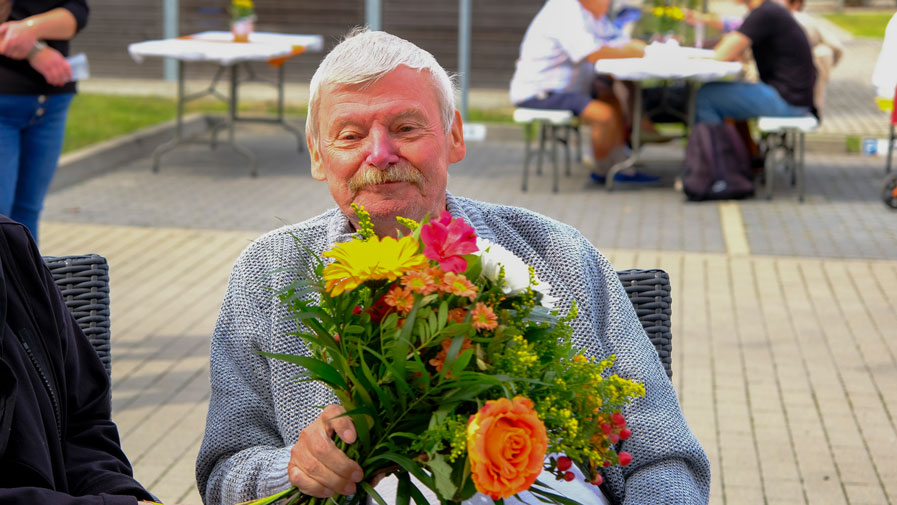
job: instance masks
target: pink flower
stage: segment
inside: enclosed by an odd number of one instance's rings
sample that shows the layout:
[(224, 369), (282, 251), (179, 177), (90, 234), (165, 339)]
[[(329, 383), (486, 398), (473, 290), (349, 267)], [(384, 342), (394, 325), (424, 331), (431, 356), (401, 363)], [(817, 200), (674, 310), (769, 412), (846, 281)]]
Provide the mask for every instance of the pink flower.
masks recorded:
[(438, 261), (441, 268), (447, 272), (460, 273), (466, 270), (467, 262), (461, 255), (473, 253), (477, 251), (475, 230), (462, 219), (453, 219), (449, 211), (443, 211), (439, 220), (433, 221), (422, 227), (420, 237), (425, 246), (424, 255), (431, 260)]

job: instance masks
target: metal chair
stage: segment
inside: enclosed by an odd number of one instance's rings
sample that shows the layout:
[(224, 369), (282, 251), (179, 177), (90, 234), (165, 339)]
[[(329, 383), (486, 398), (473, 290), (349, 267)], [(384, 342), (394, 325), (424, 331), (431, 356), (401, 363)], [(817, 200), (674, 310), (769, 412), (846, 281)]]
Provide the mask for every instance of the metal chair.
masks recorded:
[(62, 293), (65, 303), (74, 316), (79, 326), (87, 337), (99, 356), (107, 372), (111, 375), (109, 288), (108, 264), (104, 257), (96, 254), (57, 257), (45, 256), (44, 260), (52, 273), (55, 282)]
[(616, 272), (648, 336), (655, 348), (668, 376), (672, 378), (671, 293), (669, 275), (661, 269), (631, 269)]
[[(558, 192), (558, 179), (559, 169), (557, 159), (557, 144), (561, 143), (564, 147), (565, 163), (565, 172), (567, 176), (571, 176), (570, 148), (571, 136), (577, 145), (577, 161), (582, 162), (582, 144), (579, 127), (579, 120), (569, 110), (558, 110), (523, 108), (516, 108), (512, 117), (516, 123), (525, 125), (525, 138), (526, 146), (523, 171), (522, 191), (527, 191), (527, 186), (530, 158), (534, 155), (538, 156), (536, 174), (542, 175), (542, 160), (546, 147), (546, 141), (551, 140), (551, 155), (553, 166), (553, 181), (552, 192)], [(531, 148), (532, 137), (536, 130), (539, 135), (539, 151), (533, 152)]]
[(762, 134), (760, 144), (761, 152), (766, 153), (766, 163), (764, 169), (765, 188), (766, 198), (771, 200), (776, 164), (776, 152), (782, 153), (782, 165), (790, 173), (792, 186), (796, 184), (799, 202), (804, 200), (804, 155), (805, 133), (816, 131), (819, 125), (818, 119), (812, 115), (797, 117), (760, 117), (757, 122), (758, 128)]

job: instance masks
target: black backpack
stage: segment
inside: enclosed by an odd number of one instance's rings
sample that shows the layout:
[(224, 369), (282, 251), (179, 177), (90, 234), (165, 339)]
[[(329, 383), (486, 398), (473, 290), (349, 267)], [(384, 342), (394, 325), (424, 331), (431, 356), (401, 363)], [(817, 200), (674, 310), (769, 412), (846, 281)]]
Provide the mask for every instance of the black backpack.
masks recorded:
[(754, 194), (753, 172), (747, 148), (734, 127), (727, 123), (714, 124), (700, 123), (693, 128), (688, 140), (684, 165), (683, 190), (689, 200), (735, 199), (748, 197)]

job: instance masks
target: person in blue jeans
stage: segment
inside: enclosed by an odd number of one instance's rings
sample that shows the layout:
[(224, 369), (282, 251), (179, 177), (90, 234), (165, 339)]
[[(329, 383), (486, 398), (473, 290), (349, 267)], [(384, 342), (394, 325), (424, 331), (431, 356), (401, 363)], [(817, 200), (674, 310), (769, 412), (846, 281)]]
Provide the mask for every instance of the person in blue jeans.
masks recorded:
[(697, 123), (720, 123), (726, 118), (740, 120), (762, 116), (801, 116), (810, 113), (816, 114), (813, 96), (816, 74), (809, 42), (804, 32), (787, 8), (773, 0), (736, 0), (745, 4), (751, 10), (739, 28), (726, 34), (715, 47), (716, 58), (725, 61), (735, 61), (748, 46), (753, 52), (761, 82), (714, 82), (703, 85), (697, 94), (695, 116)]
[(85, 0), (0, 0), (0, 213), (24, 224), (36, 239), (38, 235), (38, 219), (61, 152), (68, 109), (75, 92), (70, 65), (66, 60), (70, 41), (86, 24), (89, 10)]

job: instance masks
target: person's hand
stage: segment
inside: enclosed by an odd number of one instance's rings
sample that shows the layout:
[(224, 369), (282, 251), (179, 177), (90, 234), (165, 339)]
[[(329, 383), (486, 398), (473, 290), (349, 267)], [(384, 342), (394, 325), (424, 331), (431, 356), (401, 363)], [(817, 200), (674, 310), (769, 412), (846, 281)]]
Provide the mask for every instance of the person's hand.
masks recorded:
[(36, 31), (34, 27), (29, 25), (23, 20), (21, 21), (10, 21), (0, 25), (0, 54), (8, 57), (12, 59), (20, 60), (25, 59), (31, 49), (37, 40)]
[(51, 47), (47, 47), (40, 51), (33, 57), (29, 61), (32, 67), (45, 77), (48, 83), (53, 86), (63, 86), (72, 79), (72, 72), (71, 67), (67, 60), (58, 51)]
[(290, 483), (304, 494), (324, 498), (331, 497), (336, 493), (347, 495), (355, 493), (356, 483), (362, 481), (364, 474), (359, 464), (347, 457), (345, 453), (336, 446), (332, 438), (335, 432), (345, 443), (353, 443), (357, 436), (352, 419), (347, 416), (338, 417), (346, 411), (341, 406), (331, 405), (324, 409), (317, 419), (300, 432), (299, 439), (292, 449), (288, 469)]

